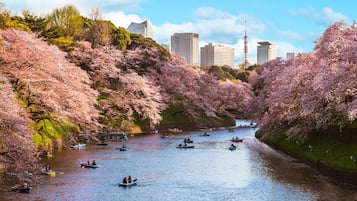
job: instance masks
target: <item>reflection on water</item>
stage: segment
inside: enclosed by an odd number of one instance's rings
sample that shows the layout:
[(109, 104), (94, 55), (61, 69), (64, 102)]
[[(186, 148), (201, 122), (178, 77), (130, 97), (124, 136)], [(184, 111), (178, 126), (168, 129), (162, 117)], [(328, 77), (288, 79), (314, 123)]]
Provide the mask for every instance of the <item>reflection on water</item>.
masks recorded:
[[(305, 200), (357, 200), (357, 187), (348, 187), (333, 183), (309, 167), (271, 149), (254, 138), (254, 129), (245, 128), (229, 132), (225, 129), (210, 132), (211, 136), (207, 137), (199, 136), (201, 132), (188, 132), (176, 135), (172, 138), (161, 138), (156, 134), (149, 135), (131, 136), (126, 143), (128, 150), (122, 152), (115, 148), (122, 146), (122, 142), (110, 142), (108, 146), (88, 145), (87, 149), (81, 150), (65, 150), (55, 154), (53, 158), (48, 161), (52, 168), (65, 173), (52, 178), (45, 177), (42, 183), (34, 188), (32, 194), (26, 195), (11, 193), (1, 196), (2, 200), (125, 200), (159, 200), (242, 200), (246, 201)], [(123, 177), (130, 175), (139, 179), (139, 185), (126, 189), (117, 186)], [(182, 149), (175, 148), (186, 136), (194, 140), (195, 149)], [(101, 167), (97, 169), (91, 169), (79, 168), (80, 161), (95, 160)], [(229, 151), (230, 140), (234, 135), (244, 139), (243, 143), (237, 144), (238, 149), (234, 151)]]

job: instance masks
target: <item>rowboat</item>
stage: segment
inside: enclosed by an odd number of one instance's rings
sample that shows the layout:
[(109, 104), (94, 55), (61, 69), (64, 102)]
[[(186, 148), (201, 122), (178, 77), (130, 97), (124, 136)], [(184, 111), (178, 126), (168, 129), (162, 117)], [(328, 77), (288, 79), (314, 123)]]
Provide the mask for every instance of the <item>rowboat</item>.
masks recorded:
[(137, 184), (137, 179), (133, 179), (132, 182), (128, 183), (122, 183), (124, 182), (119, 183), (119, 186), (122, 187), (127, 187), (136, 186)]
[(199, 136), (210, 136), (208, 133), (204, 132), (204, 133)]
[(125, 147), (124, 147), (117, 148), (121, 151), (125, 151), (129, 150)]
[(28, 184), (24, 185), (16, 184), (15, 186), (11, 187), (11, 191), (13, 191), (21, 193), (30, 193), (32, 189), (32, 187), (27, 185)]
[(178, 145), (180, 146), (176, 146), (176, 148), (183, 149), (194, 148), (194, 146), (192, 145), (180, 145), (182, 146)]
[(243, 139), (232, 139), (229, 141), (234, 142), (243, 142)]
[(91, 164), (83, 163), (83, 162), (79, 165), (81, 165), (81, 168), (94, 168), (92, 169), (97, 168), (99, 168), (101, 166), (94, 164), (95, 165)]
[(79, 143), (79, 144), (71, 146), (71, 148), (78, 148), (76, 149), (86, 148), (86, 144), (83, 144)]
[(42, 174), (44, 174), (50, 176), (56, 176), (56, 171), (52, 170), (48, 170), (48, 168), (46, 171), (45, 167), (43, 170), (42, 168), (42, 172), (41, 170)]

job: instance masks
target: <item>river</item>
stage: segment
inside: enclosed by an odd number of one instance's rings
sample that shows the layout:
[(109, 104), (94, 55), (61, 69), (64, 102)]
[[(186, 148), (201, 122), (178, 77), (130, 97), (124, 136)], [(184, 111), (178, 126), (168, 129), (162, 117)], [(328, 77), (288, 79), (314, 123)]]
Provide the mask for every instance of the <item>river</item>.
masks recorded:
[[(118, 201), (123, 200), (132, 201), (188, 201), (212, 200), (219, 201), (239, 200), (246, 201), (278, 201), (349, 200), (357, 200), (357, 187), (336, 183), (320, 174), (308, 166), (272, 149), (268, 146), (258, 141), (254, 136), (255, 128), (240, 128), (231, 133), (226, 129), (220, 129), (208, 132), (210, 136), (200, 136), (201, 132), (196, 131), (179, 133), (169, 138), (162, 138), (157, 134), (146, 134), (129, 136), (129, 140), (125, 142), (129, 151), (121, 151), (115, 148), (122, 146), (122, 142), (111, 141), (108, 146), (88, 145), (86, 149), (78, 150), (64, 150), (56, 153), (47, 162), (52, 168), (63, 173), (52, 177), (45, 177), (39, 185), (34, 186), (30, 194), (24, 194), (9, 192), (0, 196), (1, 201), (12, 200), (21, 201), (25, 200), (48, 201)], [(130, 175), (138, 179), (138, 185), (128, 188), (119, 187), (118, 184), (124, 177)], [(100, 168), (94, 169), (80, 168), (80, 162), (95, 159)], [(179, 149), (175, 148), (187, 137), (191, 138), (195, 147), (191, 149)], [(244, 139), (243, 143), (236, 144), (239, 149), (232, 151), (228, 150), (231, 138), (236, 136)], [(238, 121), (238, 124), (246, 124), (250, 122)]]

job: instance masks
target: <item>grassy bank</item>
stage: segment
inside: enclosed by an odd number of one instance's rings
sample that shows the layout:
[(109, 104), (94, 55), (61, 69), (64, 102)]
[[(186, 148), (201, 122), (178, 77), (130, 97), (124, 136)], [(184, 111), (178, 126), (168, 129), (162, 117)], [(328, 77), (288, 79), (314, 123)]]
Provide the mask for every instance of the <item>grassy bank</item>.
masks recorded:
[(341, 132), (338, 128), (330, 128), (324, 131), (316, 131), (309, 134), (307, 138), (303, 140), (297, 139), (289, 139), (285, 133), (286, 130), (281, 130), (276, 132), (268, 137), (263, 139), (264, 132), (260, 131), (256, 133), (256, 137), (260, 139), (274, 148), (282, 151), (307, 163), (329, 176), (334, 177), (345, 182), (357, 184), (357, 134), (357, 128), (351, 128), (345, 129)]

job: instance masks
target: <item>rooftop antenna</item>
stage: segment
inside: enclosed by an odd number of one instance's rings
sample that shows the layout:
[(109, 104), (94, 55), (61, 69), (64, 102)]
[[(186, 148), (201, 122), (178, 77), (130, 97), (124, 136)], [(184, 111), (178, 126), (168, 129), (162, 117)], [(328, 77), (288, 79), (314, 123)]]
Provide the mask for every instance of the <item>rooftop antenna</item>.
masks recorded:
[(246, 19), (245, 21), (245, 28), (244, 43), (244, 69), (245, 71), (248, 65), (248, 39), (247, 32)]

